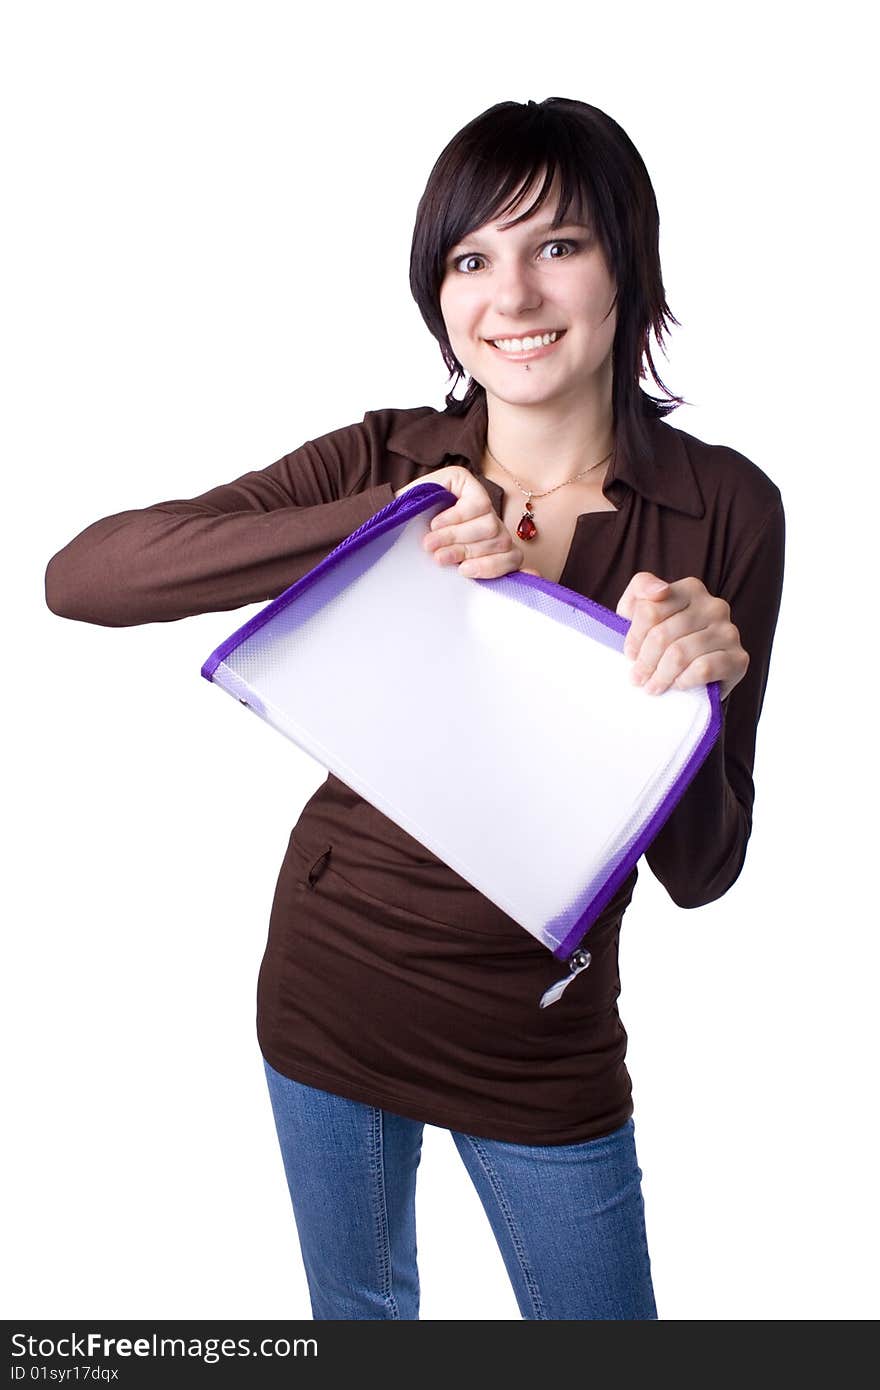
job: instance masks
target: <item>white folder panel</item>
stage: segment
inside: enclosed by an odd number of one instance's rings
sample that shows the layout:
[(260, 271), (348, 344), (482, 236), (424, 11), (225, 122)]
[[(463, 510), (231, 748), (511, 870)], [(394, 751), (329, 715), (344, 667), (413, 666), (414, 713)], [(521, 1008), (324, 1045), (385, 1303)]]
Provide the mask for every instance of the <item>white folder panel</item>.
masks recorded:
[(311, 571), (226, 640), (206, 661), (202, 673), (250, 708), (433, 852), (559, 957), (567, 959), (676, 805), (721, 730), (717, 683), (651, 697), (631, 683), (622, 645), (630, 623), (564, 586), (517, 572), (492, 581), (464, 578), (455, 567), (441, 567), (419, 544), (434, 515), (455, 503), (452, 494), (430, 482), (411, 489), (375, 514)]

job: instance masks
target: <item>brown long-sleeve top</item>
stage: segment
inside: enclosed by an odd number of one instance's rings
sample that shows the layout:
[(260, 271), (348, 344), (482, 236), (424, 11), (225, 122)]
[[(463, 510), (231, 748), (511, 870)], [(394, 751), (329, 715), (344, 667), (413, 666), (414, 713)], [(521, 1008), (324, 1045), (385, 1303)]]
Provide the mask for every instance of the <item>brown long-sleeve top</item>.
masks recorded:
[[(626, 1035), (618, 1014), (618, 937), (639, 871), (635, 869), (588, 932), (592, 962), (549, 1009), (536, 1002), (564, 969), (539, 942), (407, 833), (331, 774), (308, 802), (294, 827), (277, 883), (257, 992), (257, 1033), (262, 1053), (275, 1069), (301, 1082), (434, 1124), (494, 1139), (529, 1144), (572, 1144), (609, 1133), (633, 1114), (632, 1087), (625, 1063)], [(296, 581), (408, 483), (445, 464), (458, 463), (477, 473), (501, 516), (505, 491), (480, 473), (487, 428), (485, 398), (480, 394), (464, 417), (426, 407), (369, 411), (361, 421), (307, 442), (266, 468), (204, 493), (106, 517), (89, 526), (53, 557), (46, 568), (46, 603), (58, 615), (111, 627), (170, 620), (271, 600)], [(676, 905), (695, 909), (728, 891), (742, 869), (752, 825), (754, 754), (783, 582), (785, 523), (780, 490), (754, 463), (730, 448), (708, 444), (662, 421), (651, 421), (652, 456), (632, 459), (619, 447), (602, 488), (616, 509), (580, 514), (559, 583), (613, 610), (633, 574), (647, 569), (670, 581), (694, 575), (728, 604), (751, 663), (723, 706), (719, 739), (644, 857)]]

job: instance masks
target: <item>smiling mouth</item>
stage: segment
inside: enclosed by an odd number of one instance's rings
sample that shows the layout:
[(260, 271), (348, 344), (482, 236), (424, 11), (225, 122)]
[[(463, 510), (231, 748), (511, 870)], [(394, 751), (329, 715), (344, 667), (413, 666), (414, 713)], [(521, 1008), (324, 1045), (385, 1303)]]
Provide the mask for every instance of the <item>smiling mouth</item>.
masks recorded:
[(489, 339), (485, 340), (489, 346), (509, 357), (514, 356), (527, 356), (540, 350), (551, 347), (561, 340), (567, 330), (550, 330), (542, 335), (524, 335), (520, 337)]

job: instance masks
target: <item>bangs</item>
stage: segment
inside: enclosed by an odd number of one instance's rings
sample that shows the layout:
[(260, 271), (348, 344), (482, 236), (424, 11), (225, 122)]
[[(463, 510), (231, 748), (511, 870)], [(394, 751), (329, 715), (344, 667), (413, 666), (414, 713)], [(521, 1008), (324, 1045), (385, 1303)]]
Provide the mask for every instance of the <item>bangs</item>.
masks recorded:
[[(457, 168), (450, 198), (441, 211), (436, 241), (438, 260), (442, 263), (448, 250), (489, 222), (497, 222), (503, 229), (529, 219), (550, 199), (555, 187), (559, 187), (559, 202), (550, 226), (555, 229), (573, 220), (589, 224), (607, 245), (606, 226), (600, 212), (589, 170), (567, 142), (551, 139), (555, 132), (547, 131), (544, 138), (527, 143), (511, 131), (508, 149), (494, 142), (489, 161), (485, 150), (476, 149), (465, 153)], [(526, 194), (540, 180), (540, 187), (531, 204), (516, 212)]]

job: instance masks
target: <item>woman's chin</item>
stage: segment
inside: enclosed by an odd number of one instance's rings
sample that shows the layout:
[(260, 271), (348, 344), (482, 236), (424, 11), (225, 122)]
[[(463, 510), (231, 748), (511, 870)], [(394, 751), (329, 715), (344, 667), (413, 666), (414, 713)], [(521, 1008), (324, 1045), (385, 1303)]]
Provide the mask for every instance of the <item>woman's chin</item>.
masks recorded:
[(558, 384), (526, 379), (512, 382), (508, 380), (502, 382), (485, 380), (482, 384), (488, 396), (510, 405), (544, 404), (561, 398), (565, 393), (560, 390)]

